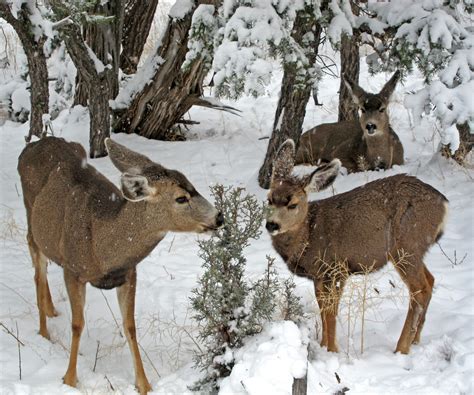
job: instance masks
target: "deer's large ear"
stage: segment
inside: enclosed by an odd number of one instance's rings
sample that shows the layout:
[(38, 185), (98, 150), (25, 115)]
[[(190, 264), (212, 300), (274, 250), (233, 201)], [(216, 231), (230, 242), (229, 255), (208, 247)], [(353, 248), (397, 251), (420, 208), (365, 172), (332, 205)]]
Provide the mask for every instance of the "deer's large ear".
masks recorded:
[(135, 152), (116, 142), (109, 138), (105, 139), (105, 144), (109, 155), (112, 162), (117, 169), (123, 173), (128, 172), (134, 172), (138, 173), (142, 170), (148, 165), (155, 164), (149, 158), (145, 156)]
[(355, 104), (359, 106), (361, 106), (367, 94), (360, 86), (347, 76), (343, 75), (342, 77), (344, 82), (352, 97)]
[(330, 163), (320, 166), (313, 172), (307, 176), (302, 180), (303, 186), (307, 193), (312, 192), (316, 192), (324, 189), (328, 187), (333, 183), (337, 176), (341, 167), (341, 163), (339, 159), (333, 159)]
[(389, 99), (395, 89), (396, 85), (398, 82), (400, 78), (401, 74), (399, 70), (397, 70), (390, 79), (384, 86), (381, 90), (379, 94), (379, 96), (381, 96), (384, 101), (388, 102)]
[(149, 184), (148, 180), (145, 176), (141, 175), (124, 173), (121, 177), (121, 187), (124, 198), (133, 202), (137, 202), (145, 199), (149, 197), (153, 194), (154, 190)]
[(279, 148), (275, 159), (273, 164), (272, 177), (272, 183), (277, 180), (281, 180), (286, 178), (290, 175), (292, 170), (294, 166), (295, 150), (295, 142), (291, 139), (287, 139)]

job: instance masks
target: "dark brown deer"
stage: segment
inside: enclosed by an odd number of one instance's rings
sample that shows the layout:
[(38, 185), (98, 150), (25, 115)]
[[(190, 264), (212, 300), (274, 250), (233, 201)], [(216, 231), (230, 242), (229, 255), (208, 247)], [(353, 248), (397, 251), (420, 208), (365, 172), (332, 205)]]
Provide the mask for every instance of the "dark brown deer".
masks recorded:
[(121, 173), (121, 191), (111, 182), (86, 162), (86, 153), (80, 144), (67, 142), (61, 138), (47, 137), (37, 142), (28, 144), (19, 157), (18, 170), (20, 174), (27, 216), (28, 230), (27, 239), (35, 271), (35, 279), (40, 325), (39, 334), (49, 339), (46, 317), (56, 316), (47, 280), (47, 258), (62, 266), (72, 313), (72, 339), (69, 365), (63, 380), (65, 384), (76, 386), (77, 377), (76, 366), (80, 339), (84, 324), (84, 307), (87, 282), (101, 289), (117, 288), (117, 295), (123, 319), (124, 330), (133, 358), (137, 388), (142, 395), (152, 389), (145, 374), (137, 343), (134, 313), (136, 285), (136, 265), (146, 257), (163, 238), (168, 231), (185, 232), (203, 232), (215, 229), (223, 224), (223, 217), (208, 201), (201, 196), (182, 173), (167, 169), (144, 156), (132, 151), (110, 139), (106, 140), (107, 149), (113, 163)]
[(387, 108), (391, 96), (400, 77), (400, 73), (398, 70), (385, 85), (378, 94), (371, 94), (366, 92), (357, 84), (343, 75), (343, 79), (360, 111), (359, 120), (352, 120), (320, 125), (304, 133), (301, 137), (295, 160), (295, 164), (317, 164), (321, 162), (328, 162), (337, 158), (351, 172), (379, 169), (387, 169), (395, 165), (402, 165), (404, 161), (404, 154), (403, 147), (397, 135), (390, 126)]
[(323, 200), (308, 202), (308, 193), (326, 188), (335, 180), (340, 167), (340, 161), (336, 159), (320, 167), (306, 177), (298, 178), (291, 175), (294, 162), (295, 146), (293, 140), (287, 140), (281, 147), (275, 161), (270, 190), (268, 194), (269, 212), (265, 226), (271, 235), (273, 246), (294, 273), (314, 281), (316, 297), (320, 308), (322, 323), (322, 346), (326, 346), (329, 351), (337, 352), (336, 337), (336, 319), (339, 301), (347, 275), (372, 272), (379, 269), (390, 260), (409, 289), (410, 299), (408, 314), (395, 351), (405, 354), (409, 352), (411, 344), (418, 343), (431, 297), (434, 279), (423, 262), (424, 256), (430, 247), (441, 237), (447, 213), (447, 199), (437, 190), (414, 177), (402, 174), (378, 180), (352, 190)]

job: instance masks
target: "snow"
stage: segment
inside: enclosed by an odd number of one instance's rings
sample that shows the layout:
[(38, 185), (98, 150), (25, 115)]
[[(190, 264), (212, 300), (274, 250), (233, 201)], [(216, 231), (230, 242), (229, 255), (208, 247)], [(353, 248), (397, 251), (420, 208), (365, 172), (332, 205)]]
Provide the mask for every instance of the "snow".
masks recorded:
[(169, 16), (174, 19), (182, 19), (191, 11), (194, 6), (194, 2), (191, 0), (177, 0), (173, 6), (171, 8), (169, 12)]
[[(473, 220), (474, 173), (471, 162), (464, 168), (437, 155), (439, 140), (434, 116), (426, 116), (414, 127), (403, 104), (410, 91), (423, 89), (423, 77), (415, 71), (394, 93), (390, 110), (392, 125), (404, 145), (406, 164), (389, 170), (340, 175), (330, 189), (310, 197), (318, 199), (349, 190), (373, 180), (399, 173), (409, 173), (432, 185), (446, 195), (450, 202), (450, 213), (443, 238), (427, 254), (425, 262), (437, 280), (420, 344), (412, 347), (410, 355), (393, 354), (406, 314), (408, 299), (406, 288), (391, 265), (368, 277), (372, 292), (363, 330), (358, 307), (360, 302), (355, 291), (362, 277), (353, 278), (346, 286), (337, 322), (339, 353), (330, 353), (320, 346), (320, 320), (312, 283), (306, 279), (296, 278), (296, 291), (303, 301), (307, 322), (301, 327), (279, 320), (266, 326), (261, 334), (248, 340), (242, 349), (233, 351), (238, 360), (232, 375), (222, 381), (222, 393), (245, 393), (241, 381), (249, 394), (291, 394), (291, 379), (308, 371), (309, 394), (333, 394), (347, 386), (352, 394), (465, 394), (473, 392), (474, 357)], [(23, 148), (28, 125), (7, 121), (0, 128), (0, 175), (2, 182), (0, 197), (0, 322), (15, 333), (25, 345), (20, 347), (22, 376), (19, 380), (17, 341), (2, 328), (0, 332), (0, 392), (6, 394), (45, 394), (112, 393), (109, 381), (117, 393), (135, 394), (132, 358), (120, 328), (120, 311), (113, 291), (101, 291), (88, 285), (85, 312), (86, 320), (78, 360), (79, 390), (63, 385), (61, 379), (68, 363), (70, 338), (70, 309), (61, 268), (52, 263), (48, 268), (51, 291), (59, 316), (48, 320), (52, 342), (38, 335), (38, 315), (31, 262), (26, 241), (26, 220), (17, 168), (17, 157)], [(196, 239), (208, 236), (189, 234), (168, 234), (139, 266), (136, 305), (137, 334), (147, 375), (156, 393), (193, 394), (188, 388), (202, 376), (193, 366), (197, 324), (192, 321), (188, 298), (202, 271)], [(268, 95), (256, 98), (247, 96), (236, 102), (224, 102), (241, 110), (241, 117), (204, 108), (191, 109), (191, 118), (202, 123), (190, 126), (190, 139), (186, 142), (151, 141), (134, 135), (113, 135), (114, 139), (166, 166), (183, 172), (201, 194), (209, 198), (208, 186), (217, 183), (244, 187), (265, 201), (267, 192), (258, 187), (257, 174), (264, 157), (270, 133), (279, 93), (280, 69), (266, 88)], [(305, 131), (319, 123), (336, 121), (339, 80), (326, 77), (319, 86), (319, 98), (324, 107), (316, 107), (312, 101), (308, 104), (304, 126)], [(87, 145), (89, 121), (86, 109), (77, 105), (51, 121), (55, 135)], [(266, 231), (246, 249), (247, 264), (246, 277), (257, 279), (265, 269), (267, 254), (277, 257), (275, 265), (282, 278), (290, 275), (284, 263), (273, 249)], [(368, 91), (378, 92), (390, 74), (370, 76), (362, 59), (360, 84)], [(109, 179), (118, 184), (120, 176), (107, 157), (89, 161)], [(364, 343), (363, 353), (359, 348), (362, 339)]]

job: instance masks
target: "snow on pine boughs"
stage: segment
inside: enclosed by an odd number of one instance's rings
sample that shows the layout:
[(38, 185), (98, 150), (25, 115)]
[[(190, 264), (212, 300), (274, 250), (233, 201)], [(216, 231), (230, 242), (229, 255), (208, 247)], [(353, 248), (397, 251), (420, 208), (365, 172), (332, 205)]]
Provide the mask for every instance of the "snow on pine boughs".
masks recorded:
[(203, 261), (204, 273), (198, 282), (198, 287), (194, 289), (191, 301), (194, 312), (194, 318), (199, 325), (199, 338), (204, 346), (202, 352), (196, 355), (195, 362), (205, 373), (205, 377), (194, 385), (194, 389), (212, 391), (218, 388), (220, 379), (229, 375), (235, 362), (234, 352), (243, 345), (243, 339), (260, 332), (264, 323), (271, 319), (276, 306), (278, 287), (277, 274), (273, 266), (274, 259), (267, 257), (267, 268), (263, 278), (252, 284), (243, 278), (246, 262), (243, 250), (249, 245), (250, 240), (260, 237), (264, 212), (264, 208), (253, 195), (244, 195), (244, 189), (240, 188), (231, 189), (218, 185), (212, 188), (216, 208), (224, 214), (225, 224), (223, 228), (216, 231), (210, 239), (199, 241), (199, 256)]
[(426, 85), (420, 90), (406, 98), (405, 105), (413, 111), (415, 122), (419, 122), (423, 115), (434, 113), (441, 126), (442, 145), (449, 145), (452, 152), (459, 148), (459, 134), (455, 125), (467, 122), (472, 127), (474, 123), (474, 102), (472, 92), (474, 88), (474, 31), (471, 20), (472, 5), (469, 1), (413, 0), (401, 0), (401, 1), (371, 5), (371, 11), (375, 12), (377, 19), (395, 32), (387, 48), (379, 48), (379, 51), (368, 59), (372, 71), (398, 68), (411, 71), (415, 64), (425, 77)]

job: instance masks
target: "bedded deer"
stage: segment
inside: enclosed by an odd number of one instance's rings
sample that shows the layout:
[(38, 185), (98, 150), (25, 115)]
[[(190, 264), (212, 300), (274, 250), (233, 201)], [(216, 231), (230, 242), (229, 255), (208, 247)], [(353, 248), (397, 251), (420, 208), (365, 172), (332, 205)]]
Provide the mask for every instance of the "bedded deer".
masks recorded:
[(351, 172), (379, 169), (387, 169), (395, 165), (402, 165), (404, 161), (404, 154), (403, 147), (397, 135), (390, 126), (387, 108), (391, 96), (400, 77), (400, 73), (398, 70), (385, 85), (378, 94), (371, 94), (366, 92), (357, 84), (347, 77), (342, 77), (360, 111), (359, 120), (351, 120), (320, 125), (306, 132), (301, 136), (295, 160), (295, 164), (317, 164), (321, 162), (328, 162), (337, 158)]
[(280, 148), (274, 164), (270, 190), (268, 194), (269, 212), (267, 216), (266, 228), (271, 235), (273, 246), (294, 273), (313, 280), (322, 321), (322, 346), (326, 346), (329, 351), (337, 352), (336, 337), (336, 319), (339, 301), (345, 281), (350, 274), (365, 273), (377, 270), (390, 260), (409, 289), (410, 301), (406, 320), (395, 351), (407, 354), (411, 345), (419, 342), (426, 313), (431, 297), (434, 279), (423, 262), (423, 258), (428, 249), (441, 237), (447, 213), (447, 199), (437, 190), (414, 177), (402, 174), (377, 180), (347, 192), (322, 200), (308, 202), (308, 193), (321, 190), (331, 185), (338, 173), (340, 161), (336, 159), (319, 167), (309, 175), (299, 178), (291, 175), (294, 163), (295, 146), (293, 140), (287, 140)]
[(203, 232), (215, 229), (222, 225), (223, 217), (207, 200), (200, 195), (182, 173), (168, 169), (133, 151), (109, 139), (105, 142), (111, 161), (121, 173), (121, 191), (111, 182), (86, 162), (86, 153), (81, 145), (53, 137), (48, 137), (27, 145), (19, 157), (18, 170), (20, 174), (27, 216), (28, 230), (27, 239), (35, 271), (35, 279), (40, 326), (39, 334), (49, 339), (46, 317), (56, 316), (47, 279), (47, 258), (62, 266), (72, 313), (72, 338), (69, 364), (63, 380), (65, 384), (76, 386), (77, 377), (76, 368), (80, 338), (84, 325), (84, 308), (87, 282), (100, 289), (117, 288), (117, 295), (123, 319), (124, 331), (132, 354), (137, 388), (142, 395), (152, 389), (145, 374), (137, 343), (134, 313), (136, 285), (136, 265), (146, 257), (163, 238), (168, 231), (185, 232)]

